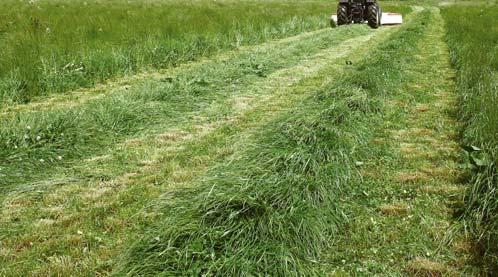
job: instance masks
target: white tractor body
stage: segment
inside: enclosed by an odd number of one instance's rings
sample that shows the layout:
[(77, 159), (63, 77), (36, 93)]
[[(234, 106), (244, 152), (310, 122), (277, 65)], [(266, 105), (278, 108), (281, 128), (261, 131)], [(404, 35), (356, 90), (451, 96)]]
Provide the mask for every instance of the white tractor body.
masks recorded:
[[(398, 25), (403, 23), (403, 18), (402, 14), (397, 13), (383, 12), (382, 14), (381, 21), (381, 25)], [(333, 13), (331, 17), (331, 19), (337, 26), (337, 14)]]

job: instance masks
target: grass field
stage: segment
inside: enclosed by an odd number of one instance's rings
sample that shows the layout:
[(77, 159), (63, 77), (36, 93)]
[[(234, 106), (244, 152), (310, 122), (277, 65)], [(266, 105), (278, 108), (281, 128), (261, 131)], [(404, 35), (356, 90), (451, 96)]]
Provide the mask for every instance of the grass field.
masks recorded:
[(130, 74), (147, 69), (161, 69), (216, 52), (244, 45), (261, 43), (267, 40), (325, 27), (324, 12), (329, 10), (329, 3), (307, 2), (295, 5), (280, 1), (272, 1), (262, 4), (257, 2), (213, 1), (108, 1), (90, 0), (62, 1), (54, 0), (33, 1), (7, 0), (0, 3), (0, 87), (0, 100), (2, 104), (29, 102), (33, 97), (53, 93), (60, 93), (80, 87), (89, 87), (115, 76)]
[(374, 30), (363, 24), (328, 28), (328, 17), (335, 4), (325, 1), (262, 1), (202, 0), (70, 1), (54, 0), (24, 1), (6, 0), (0, 7), (0, 84), (0, 276), (89, 276), (102, 275), (225, 276), (258, 275), (281, 276), (466, 276), (494, 275), (497, 258), (496, 132), (498, 115), (494, 104), (497, 99), (497, 8), (488, 3), (460, 1), (381, 1), (384, 11), (403, 12), (405, 21), (402, 26), (387, 26)]
[[(448, 28), (447, 40), (452, 52), (452, 60), (458, 71), (457, 79), (460, 101), (460, 118), (464, 124), (462, 132), (462, 141), (468, 150), (471, 163), (471, 186), (467, 192), (465, 217), (466, 223), (479, 242), (484, 256), (488, 274), (494, 275), (498, 273), (498, 180), (497, 176), (498, 152), (498, 110), (496, 106), (498, 98), (498, 5), (493, 5), (467, 8), (455, 7), (450, 7), (443, 10)], [(461, 20), (461, 18), (471, 18), (467, 21)]]

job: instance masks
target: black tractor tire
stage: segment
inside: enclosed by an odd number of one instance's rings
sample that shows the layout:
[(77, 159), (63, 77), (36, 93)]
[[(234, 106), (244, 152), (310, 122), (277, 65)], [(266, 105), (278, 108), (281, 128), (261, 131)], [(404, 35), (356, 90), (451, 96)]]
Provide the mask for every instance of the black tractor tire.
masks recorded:
[(348, 6), (343, 4), (339, 4), (337, 10), (337, 24), (338, 26), (342, 25), (349, 24), (351, 23), (349, 19), (348, 8)]
[(368, 14), (367, 16), (368, 24), (371, 28), (376, 29), (381, 26), (381, 19), (382, 13), (380, 8), (378, 4), (376, 3), (368, 6)]

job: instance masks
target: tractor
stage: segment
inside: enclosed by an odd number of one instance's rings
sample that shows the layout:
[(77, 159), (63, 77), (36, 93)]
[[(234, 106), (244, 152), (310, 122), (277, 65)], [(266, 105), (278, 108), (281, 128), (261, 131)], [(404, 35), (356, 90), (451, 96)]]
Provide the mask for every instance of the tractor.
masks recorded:
[(336, 22), (331, 22), (332, 24), (343, 25), (354, 23), (362, 23), (367, 22), (370, 27), (375, 29), (381, 26), (382, 12), (380, 7), (376, 0), (340, 0), (338, 5), (337, 12), (337, 18)]

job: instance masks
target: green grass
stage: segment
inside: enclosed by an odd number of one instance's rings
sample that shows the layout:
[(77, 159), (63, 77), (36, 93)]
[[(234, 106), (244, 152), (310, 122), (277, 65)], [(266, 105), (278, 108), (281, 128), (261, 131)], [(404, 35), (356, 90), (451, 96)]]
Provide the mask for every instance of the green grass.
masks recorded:
[[(497, 170), (498, 158), (498, 110), (496, 106), (498, 99), (498, 5), (483, 5), (478, 7), (467, 7), (453, 6), (443, 9), (443, 14), (447, 23), (447, 40), (451, 50), (452, 60), (457, 70), (457, 79), (460, 101), (460, 118), (464, 125), (462, 132), (462, 143), (470, 151), (469, 156), (472, 165), (470, 170), (471, 176), (470, 182), (471, 186), (468, 191), (466, 199), (465, 221), (473, 234), (483, 248), (484, 261), (488, 267), (487, 271), (493, 275), (498, 273), (498, 174)], [(474, 146), (482, 150), (473, 152), (470, 146)]]
[(28, 111), (10, 113), (0, 118), (1, 125), (0, 134), (0, 165), (1, 191), (5, 192), (19, 185), (31, 182), (53, 174), (53, 169), (58, 167), (67, 168), (82, 159), (101, 154), (106, 148), (135, 135), (153, 130), (170, 128), (181, 126), (190, 120), (193, 113), (211, 109), (215, 106), (219, 115), (225, 114), (230, 107), (222, 103), (237, 93), (245, 93), (244, 87), (249, 85), (283, 68), (295, 65), (304, 57), (315, 54), (325, 47), (338, 44), (345, 38), (349, 38), (368, 33), (368, 28), (355, 28), (334, 30), (332, 36), (327, 32), (295, 42), (286, 42), (263, 49), (242, 53), (228, 59), (195, 66), (180, 75), (136, 84), (128, 90), (119, 91), (96, 100), (91, 100), (68, 110), (63, 104), (62, 108), (45, 111)]
[[(91, 122), (90, 126), (96, 126), (92, 119), (96, 104), (105, 103), (110, 99), (125, 99), (137, 110), (143, 102), (168, 107), (169, 113), (161, 113), (140, 123), (140, 127), (130, 134), (116, 132), (117, 128), (102, 135), (95, 128), (75, 128), (73, 133), (86, 138), (84, 130), (99, 138), (78, 142), (81, 148), (88, 147), (88, 152), (76, 153), (73, 158), (64, 156), (62, 161), (50, 162), (49, 158), (54, 157), (54, 144), (43, 141), (30, 153), (47, 154), (42, 165), (34, 156), (31, 160), (39, 166), (33, 167), (21, 161), (16, 166), (6, 163), (2, 173), (12, 174), (2, 180), (11, 182), (1, 195), (3, 205), (0, 232), (1, 249), (0, 264), (6, 274), (33, 272), (43, 275), (49, 272), (77, 272), (83, 274), (95, 271), (105, 273), (112, 269), (109, 264), (126, 245), (120, 238), (140, 235), (139, 226), (154, 219), (140, 211), (155, 201), (161, 192), (173, 190), (196, 176), (230, 153), (231, 146), (245, 136), (243, 132), (269, 120), (282, 109), (290, 108), (325, 79), (336, 79), (349, 56), (329, 64), (334, 70), (323, 73), (312, 71), (326, 65), (335, 55), (351, 51), (357, 47), (368, 49), (366, 45), (352, 43), (353, 47), (338, 47), (338, 43), (351, 38), (360, 40), (372, 34), (368, 26), (352, 26), (348, 28), (322, 31), (293, 41), (275, 42), (233, 55), (229, 60), (217, 59), (193, 65), (173, 79), (147, 80), (130, 88), (77, 107), (72, 110), (88, 110), (88, 114), (73, 118), (77, 122)], [(22, 117), (50, 119), (43, 114), (66, 113), (65, 107), (59, 110), (25, 113)], [(304, 77), (319, 75), (319, 81), (295, 89), (296, 82)], [(179, 93), (171, 102), (168, 87), (174, 84), (180, 85)], [(187, 81), (200, 76), (204, 81), (197, 86), (188, 85)], [(15, 173), (24, 173), (17, 168), (33, 168), (29, 173), (25, 173), (16, 181)], [(250, 109), (246, 111), (236, 103), (244, 99)], [(62, 143), (60, 149), (73, 149), (73, 143)], [(21, 139), (27, 128), (22, 123), (19, 128)], [(383, 39), (390, 30), (384, 30), (375, 39)], [(106, 116), (106, 122), (111, 122), (115, 116)], [(363, 55), (363, 51), (355, 51), (354, 56)], [(144, 110), (146, 116), (155, 111)], [(58, 164), (65, 168), (53, 170)], [(119, 126), (129, 126), (120, 122)], [(80, 230), (85, 235), (77, 235)], [(99, 147), (104, 144), (110, 148)]]
[[(265, 132), (257, 136), (265, 139), (256, 142), (256, 146), (250, 146), (233, 161), (217, 167), (192, 189), (176, 191), (165, 197), (160, 211), (166, 214), (133, 249), (125, 271), (131, 274), (161, 274), (172, 275), (184, 273), (195, 275), (216, 273), (221, 275), (260, 274), (280, 275), (291, 274), (314, 274), (313, 261), (327, 242), (327, 233), (333, 233), (342, 219), (335, 206), (336, 191), (347, 181), (352, 149), (359, 138), (346, 129), (361, 116), (347, 109), (347, 102), (334, 101), (334, 105), (323, 101), (329, 107), (313, 105), (314, 113), (305, 107), (282, 122), (276, 122), (265, 127), (272, 128), (275, 132)], [(343, 121), (345, 125), (333, 126), (332, 121)], [(349, 141), (340, 137), (348, 133)], [(324, 97), (338, 96), (325, 94)]]
[(332, 8), (330, 3), (310, 2), (297, 3), (286, 1), (255, 2), (221, 1), (107, 1), (91, 0), (61, 1), (57, 0), (29, 1), (8, 0), (0, 2), (0, 101), (1, 105), (28, 102), (34, 97), (54, 93), (60, 93), (80, 87), (89, 87), (115, 76), (130, 74), (149, 68), (160, 69), (169, 67), (223, 50), (283, 37), (327, 26), (326, 18)]
[[(357, 25), (332, 30), (327, 29), (286, 40), (278, 40), (212, 57), (212, 59), (166, 70), (150, 78), (131, 82), (124, 88), (82, 94), (79, 98), (64, 97), (54, 106), (46, 105), (51, 99), (41, 97), (23, 109), (4, 110), (0, 116), (0, 198), (2, 206), (0, 222), (0, 275), (37, 274), (89, 274), (95, 271), (105, 274), (112, 270), (112, 262), (118, 252), (123, 250), (122, 237), (135, 237), (142, 224), (151, 218), (137, 219), (136, 215), (162, 192), (172, 189), (174, 185), (188, 182), (227, 155), (239, 134), (243, 138), (245, 131), (270, 120), (272, 114), (279, 113), (278, 109), (288, 109), (314, 89), (322, 86), (322, 81), (336, 79), (345, 64), (352, 56), (332, 58), (339, 54), (351, 53), (356, 57), (364, 55), (352, 50), (360, 48), (368, 51), (368, 46), (355, 43), (338, 47), (344, 40), (355, 39), (357, 43), (370, 36), (372, 31), (366, 26)], [(329, 66), (335, 69), (321, 74), (318, 79), (297, 89), (292, 88), (298, 80), (319, 74), (313, 71), (325, 66), (324, 60), (335, 62)], [(372, 42), (385, 38), (390, 30), (380, 32)], [(303, 27), (281, 35), (285, 36), (307, 30)], [(296, 93), (293, 98), (276, 93)], [(396, 6), (396, 10), (410, 11), (410, 8)], [(243, 112), (246, 103), (251, 110)], [(292, 7), (297, 3), (285, 2)], [(204, 127), (207, 135), (201, 135)], [(50, 3), (41, 1), (40, 6)]]
[[(330, 244), (338, 230), (344, 227), (346, 211), (339, 205), (341, 199), (359, 180), (355, 168), (357, 162), (372, 154), (367, 146), (373, 135), (373, 127), (382, 117), (382, 100), (400, 84), (399, 69), (406, 60), (403, 53), (417, 41), (423, 28), (422, 22), (429, 17), (424, 13), (387, 42), (381, 45), (374, 55), (369, 55), (339, 81), (328, 84), (314, 91), (313, 95), (292, 110), (256, 131), (248, 142), (228, 160), (215, 167), (188, 188), (176, 190), (163, 196), (157, 208), (158, 218), (144, 231), (145, 235), (136, 242), (118, 266), (120, 273), (158, 275), (175, 275), (185, 273), (195, 275), (269, 275), (273, 276), (294, 275), (325, 275), (322, 256), (326, 250), (334, 251)], [(386, 86), (385, 80), (386, 76), (391, 82)]]
[[(346, 26), (244, 49), (185, 66), (178, 64), (247, 44), (254, 44), (326, 26), (330, 2), (262, 1), (181, 2), (177, 1), (129, 1), (121, 6), (115, 1), (88, 1), (88, 14), (84, 10), (79, 29), (69, 28), (65, 39), (82, 43), (78, 46), (44, 38), (38, 44), (43, 55), (32, 55), (35, 65), (52, 44), (58, 77), (38, 66), (22, 69), (32, 78), (34, 91), (23, 84), (15, 91), (17, 74), (6, 79), (4, 104), (34, 101), (22, 109), (5, 110), (0, 116), (0, 275), (111, 275), (231, 275), (322, 275), (332, 272), (356, 274), (404, 274), (411, 259), (420, 254), (442, 262), (457, 263), (450, 246), (438, 244), (454, 195), (421, 193), (414, 185), (392, 179), (410, 163), (397, 156), (389, 128), (433, 128), (446, 138), (428, 138), (439, 143), (449, 142), (454, 125), (440, 126), (445, 109), (425, 116), (421, 122), (406, 121), (411, 106), (439, 99), (432, 109), (449, 105), (428, 92), (453, 89), (444, 45), (441, 40), (442, 23), (436, 9), (409, 15), (404, 26), (373, 31), (366, 26)], [(77, 99), (60, 97), (52, 107), (43, 96), (93, 84), (122, 74), (172, 67), (147, 79), (133, 80), (124, 88), (86, 94)], [(3, 14), (35, 14), (49, 22), (60, 22), (58, 33), (69, 19), (55, 12), (69, 8), (67, 15), (81, 11), (80, 2), (38, 1), (34, 6), (9, 0), (3, 7), (21, 6)], [(409, 165), (413, 171), (433, 166), (453, 166), (454, 152), (433, 158), (422, 158)], [(408, 201), (416, 210), (405, 217), (380, 215), (379, 205)], [(70, 65), (67, 76), (59, 70), (75, 57), (84, 57), (93, 68), (88, 76)], [(384, 10), (406, 12), (411, 9), (395, 1), (383, 6)], [(88, 27), (106, 23), (107, 17), (113, 25), (89, 37)], [(449, 185), (435, 177), (427, 185), (434, 189)], [(10, 34), (15, 37), (14, 28), (0, 33), (0, 46)], [(369, 169), (382, 176), (378, 180), (360, 175)], [(236, 24), (232, 21), (243, 13), (249, 15), (244, 24)], [(173, 35), (166, 40), (160, 35), (165, 24)], [(19, 18), (39, 29), (36, 19)], [(166, 47), (155, 56), (149, 52), (156, 46)], [(378, 133), (384, 134), (389, 142), (377, 143)], [(438, 61), (437, 69), (430, 67), (433, 60)], [(349, 45), (339, 44), (348, 39), (354, 39)], [(173, 17), (182, 8), (182, 18)], [(28, 33), (22, 27), (16, 35)], [(176, 54), (164, 57), (163, 51)]]
[[(466, 237), (461, 232), (452, 232), (458, 221), (454, 216), (454, 211), (461, 207), (465, 188), (459, 179), (461, 172), (460, 168), (462, 160), (457, 140), (458, 124), (455, 124), (456, 96), (453, 71), (449, 59), (448, 50), (444, 40), (444, 22), (437, 8), (429, 8), (431, 15), (424, 19), (420, 27), (411, 29), (419, 35), (417, 39), (410, 38), (410, 46), (392, 53), (385, 50), (386, 58), (399, 60), (393, 72), (387, 72), (385, 80), (380, 87), (387, 86), (390, 95), (383, 101), (385, 114), (375, 128), (375, 140), (370, 144), (373, 154), (368, 156), (359, 169), (362, 178), (340, 202), (350, 219), (347, 225), (335, 238), (332, 250), (327, 255), (331, 261), (331, 271), (359, 276), (475, 276), (479, 271), (472, 263), (472, 253), (465, 247)], [(406, 37), (397, 41), (402, 44)], [(383, 75), (381, 66), (378, 75)]]

